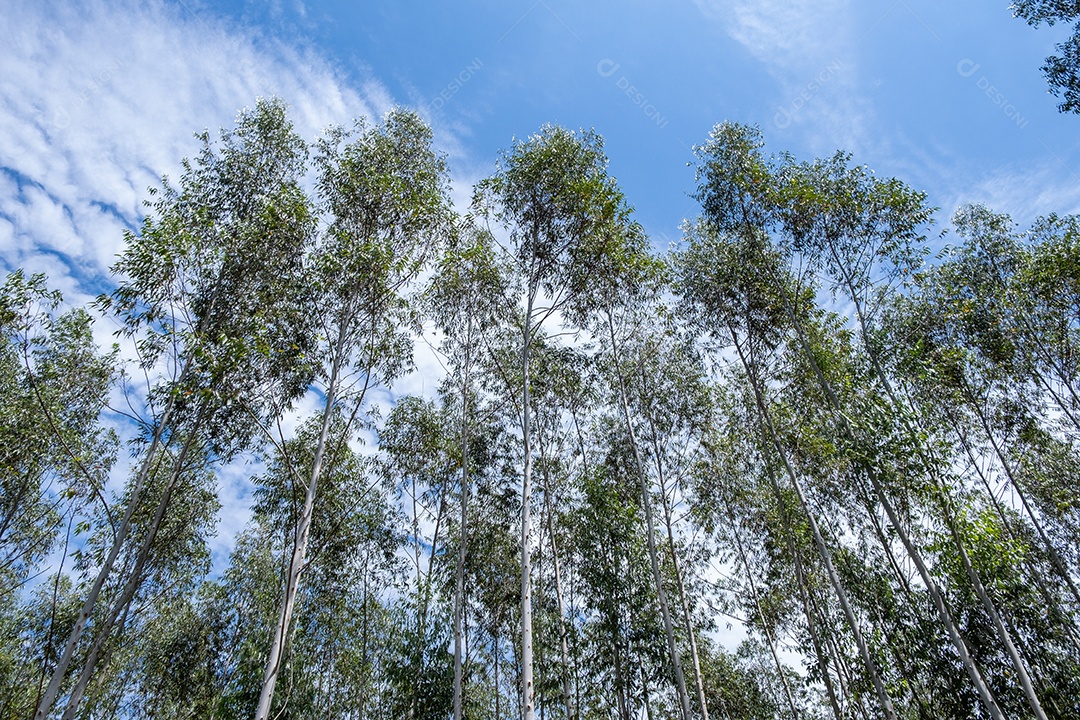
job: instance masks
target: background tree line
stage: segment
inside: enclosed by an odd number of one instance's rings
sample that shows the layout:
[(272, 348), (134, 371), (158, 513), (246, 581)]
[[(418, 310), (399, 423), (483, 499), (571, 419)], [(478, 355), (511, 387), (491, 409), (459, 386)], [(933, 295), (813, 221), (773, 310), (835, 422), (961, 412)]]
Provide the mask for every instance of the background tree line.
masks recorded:
[[(408, 110), (329, 131), (311, 146), (296, 135), (280, 101), (262, 101), (185, 164), (178, 180), (151, 191), (145, 219), (114, 266), (116, 289), (87, 308), (67, 309), (42, 277), (10, 274), (0, 292), (0, 718), (682, 718), (1072, 718), (1080, 714), (1080, 219), (1049, 215), (1025, 229), (984, 206), (963, 207), (939, 235), (924, 194), (837, 156), (810, 161), (765, 152), (757, 129), (724, 122), (696, 150), (698, 217), (686, 223), (678, 250), (656, 252), (609, 171), (599, 135), (547, 126), (506, 150), (463, 214), (450, 207), (448, 172), (425, 124)], [(225, 567), (213, 573), (208, 545), (220, 511), (221, 470), (253, 457), (252, 514)], [(371, 400), (412, 370), (417, 332), (434, 327), (443, 373), (429, 396), (400, 396), (386, 409)], [(114, 323), (126, 352), (94, 345), (93, 324)], [(110, 484), (120, 451), (131, 455), (128, 477)]]

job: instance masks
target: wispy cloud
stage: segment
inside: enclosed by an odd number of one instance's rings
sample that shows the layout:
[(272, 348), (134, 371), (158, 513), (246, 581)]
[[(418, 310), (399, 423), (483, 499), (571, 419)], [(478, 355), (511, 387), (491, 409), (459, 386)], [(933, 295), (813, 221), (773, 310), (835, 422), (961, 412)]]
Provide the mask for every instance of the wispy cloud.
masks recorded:
[(331, 123), (348, 123), (354, 117), (381, 115), (393, 102), (383, 85), (370, 78), (354, 89), (339, 71), (310, 48), (289, 46), (249, 31), (240, 31), (185, 4), (86, 1), (71, 3), (13, 4), (0, 19), (0, 33), (11, 41), (0, 46), (0, 64), (6, 69), (0, 90), (0, 190), (0, 247), (6, 271), (17, 267), (48, 272), (76, 302), (85, 293), (93, 294), (122, 245), (122, 229), (138, 223), (147, 188), (158, 183), (161, 174), (177, 174), (180, 159), (198, 151), (193, 131), (231, 126), (237, 110), (251, 106), (258, 96), (278, 95), (289, 103), (299, 132), (311, 139)]
[(729, 35), (741, 44), (758, 59), (780, 73), (803, 67), (808, 59), (825, 59), (835, 52), (835, 46), (848, 43), (850, 31), (848, 19), (849, 0), (820, 0), (814, 3), (794, 3), (777, 0), (694, 0), (702, 12), (711, 19), (723, 22)]
[[(83, 0), (79, 2), (12, 3), (0, 17), (0, 68), (0, 201), (0, 275), (20, 267), (29, 273), (45, 272), (71, 305), (81, 304), (114, 285), (107, 272), (123, 244), (123, 231), (139, 225), (148, 188), (159, 184), (161, 175), (177, 176), (181, 159), (199, 151), (194, 133), (207, 127), (215, 137), (219, 128), (232, 126), (238, 109), (252, 106), (258, 96), (281, 96), (291, 107), (291, 116), (301, 136), (312, 140), (330, 124), (348, 124), (355, 118), (381, 116), (393, 105), (393, 97), (372, 77), (348, 78), (312, 48), (285, 44), (251, 31), (238, 29), (188, 3)], [(215, 557), (220, 564), (249, 516), (251, 468), (241, 461), (221, 471), (223, 509), (218, 538), (212, 543)], [(119, 490), (132, 460), (121, 458), (109, 486)], [(125, 437), (131, 433), (130, 423), (115, 415), (104, 419)], [(111, 323), (100, 322), (96, 330), (101, 345), (113, 342)], [(313, 408), (307, 397), (287, 423)], [(118, 408), (127, 401), (116, 388), (112, 400)]]
[(970, 186), (960, 188), (951, 199), (950, 209), (969, 203), (980, 203), (997, 212), (1008, 213), (1021, 227), (1026, 227), (1036, 218), (1054, 213), (1061, 214), (1080, 214), (1080, 183), (1060, 183), (1061, 173), (1057, 160), (1049, 159), (1019, 167), (1008, 166), (997, 169)]
[(857, 90), (858, 71), (856, 50), (858, 42), (852, 20), (851, 0), (821, 0), (813, 4), (785, 2), (781, 0), (693, 0), (705, 16), (721, 25), (728, 36), (742, 45), (776, 81), (775, 96), (778, 100), (774, 112), (759, 121), (765, 131), (782, 132), (794, 127), (810, 134), (805, 140), (818, 152), (827, 152), (842, 147), (854, 150), (866, 144), (869, 133), (866, 127), (874, 114), (871, 105)]

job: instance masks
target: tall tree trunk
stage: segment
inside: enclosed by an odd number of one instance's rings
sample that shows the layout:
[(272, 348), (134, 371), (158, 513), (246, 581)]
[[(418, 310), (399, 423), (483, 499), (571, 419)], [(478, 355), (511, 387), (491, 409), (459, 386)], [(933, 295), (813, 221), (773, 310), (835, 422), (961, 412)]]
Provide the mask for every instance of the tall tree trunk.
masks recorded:
[[(552, 560), (557, 604), (559, 615), (559, 629), (562, 687), (563, 701), (567, 720), (572, 720), (575, 716), (570, 681), (570, 664), (565, 620), (566, 612), (564, 604), (561, 571), (557, 543), (554, 531), (551, 504), (551, 486), (547, 471), (547, 463), (541, 475), (544, 484), (545, 508), (545, 521), (552, 552)], [(541, 456), (544, 457), (543, 440), (539, 438), (541, 445)]]
[(737, 527), (732, 527), (732, 535), (741, 561), (745, 570), (750, 587), (752, 600), (773, 659), (793, 718), (799, 718), (800, 714), (778, 653), (775, 641), (760, 603), (753, 572), (749, 565), (740, 537), (741, 529)]
[(527, 305), (523, 335), (522, 362), (522, 424), (524, 459), (522, 489), (521, 532), (521, 670), (522, 720), (535, 720), (535, 700), (533, 676), (533, 651), (530, 552), (531, 536), (531, 509), (532, 459), (530, 389), (530, 355), (532, 339), (532, 321), (536, 289), (530, 287)]
[[(171, 422), (176, 400), (175, 393), (170, 393), (168, 402), (156, 427), (144, 460), (140, 465), (132, 491), (120, 523), (116, 529), (112, 544), (99, 570), (76, 619), (62, 653), (55, 666), (49, 683), (35, 711), (34, 720), (45, 720), (53, 707), (87, 623), (93, 613), (106, 580), (111, 573), (124, 543), (131, 529), (133, 515), (155, 464), (154, 460), (165, 430)], [(177, 382), (182, 382), (187, 376), (191, 361), (187, 361)], [(190, 432), (197, 432), (196, 427)]]
[[(977, 569), (972, 565), (963, 540), (958, 530), (949, 499), (945, 495), (941, 482), (934, 471), (935, 494), (951, 537), (956, 547), (965, 571), (992, 621), (999, 639), (1005, 647), (1019, 679), (1029, 705), (1038, 720), (1046, 720), (1046, 716), (1025, 665), (1021, 659), (1008, 630), (1003, 623), (996, 605), (985, 589)], [(894, 409), (900, 411), (904, 409), (880, 363), (876, 353), (869, 343), (869, 329), (863, 306), (853, 280), (840, 260), (833, 244), (829, 243), (830, 252), (843, 273), (843, 280), (854, 307), (864, 346), (875, 373)], [(902, 412), (900, 420), (927, 468), (935, 467), (933, 460), (926, 451), (915, 429)]]
[(621, 405), (635, 462), (635, 469), (638, 476), (647, 533), (647, 545), (654, 582), (668, 644), (669, 653), (675, 677), (683, 720), (690, 720), (691, 715), (689, 698), (685, 682), (679, 650), (677, 646), (666, 590), (665, 590), (656, 547), (655, 530), (650, 492), (646, 479), (645, 467), (641, 455), (629, 408), (625, 383), (619, 364), (620, 360), (611, 312), (606, 313), (611, 344), (611, 355), (617, 378)]
[(283, 597), (278, 622), (273, 632), (258, 704), (255, 713), (255, 720), (269, 720), (274, 692), (279, 673), (306, 557), (306, 548), (310, 531), (318, 483), (321, 473), (337, 393), (346, 337), (346, 321), (343, 317), (335, 344), (332, 367), (327, 390), (319, 437), (305, 494), (305, 500), (294, 538), (294, 546), (287, 572)]
[[(107, 612), (105, 621), (95, 634), (95, 638), (88, 653), (75, 686), (69, 696), (62, 720), (73, 720), (96, 668), (100, 654), (119, 618), (126, 613), (142, 581), (143, 572), (162, 522), (171, 502), (172, 495), (183, 472), (187, 456), (196, 439), (194, 435), (189, 434), (174, 464), (146, 535), (139, 546), (134, 564), (120, 595)], [(201, 419), (205, 406), (198, 412)]]
[[(667, 501), (665, 476), (656, 425), (651, 415), (648, 415), (652, 446), (661, 494), (669, 551), (676, 580), (676, 584), (686, 633), (689, 639), (698, 703), (703, 720), (709, 720), (709, 716), (694, 625), (681, 569), (679, 564), (674, 537), (670, 507)], [(644, 375), (644, 363), (638, 363), (643, 389), (648, 380)]]
[[(889, 720), (895, 720), (895, 712), (861, 631), (860, 625), (833, 564), (831, 552), (825, 542), (813, 510), (781, 444), (763, 395), (755, 368), (746, 356), (734, 330), (729, 326), (729, 330), (742, 365), (749, 378), (759, 415), (763, 422), (775, 450), (780, 457), (810, 527), (815, 543), (855, 641), (867, 672), (870, 676), (883, 711)], [(782, 496), (777, 485), (774, 489), (782, 503)]]
[[(842, 712), (836, 694), (828, 664), (829, 653), (823, 648), (817, 626), (816, 612), (812, 606), (808, 581), (799, 550), (794, 541), (790, 519), (786, 504), (781, 504), (781, 514), (784, 524), (784, 537), (793, 562), (800, 599), (807, 625), (829, 701), (835, 720), (842, 720)], [(765, 461), (766, 469), (771, 485), (775, 488), (779, 487), (771, 462)]]
[(630, 715), (626, 695), (626, 681), (623, 673), (620, 646), (620, 640), (618, 632), (618, 626), (616, 626), (612, 649), (613, 651), (613, 661), (615, 677), (616, 701), (618, 716), (620, 720), (629, 720)]
[[(908, 556), (915, 565), (939, 616), (984, 707), (994, 720), (1005, 720), (1003, 713), (973, 660), (965, 640), (956, 625), (940, 591), (921, 555), (909, 536), (884, 488), (874, 467), (866, 466), (866, 472), (878, 501), (885, 511), (891, 525), (900, 539)], [(858, 437), (843, 411), (832, 385), (825, 376), (805, 336), (804, 329), (795, 314), (786, 291), (781, 286), (781, 291), (784, 295), (784, 308), (795, 331), (802, 350), (828, 400), (832, 413), (849, 439), (858, 442)]]
[[(699, 706), (703, 720), (709, 720), (709, 715), (694, 624), (682, 572), (678, 560), (672, 525), (671, 511), (665, 494), (663, 504), (669, 551), (671, 557), (685, 630), (688, 636), (690, 646)], [(663, 488), (663, 478), (660, 484)], [(659, 455), (657, 461), (659, 465)]]
[(471, 339), (470, 335), (472, 326), (470, 317), (466, 340), (464, 374), (462, 386), (462, 416), (460, 437), (461, 468), (459, 550), (456, 569), (454, 607), (454, 672), (453, 705), (454, 720), (462, 720), (463, 704), (463, 671), (462, 652), (463, 646), (462, 621), (464, 602), (464, 570), (466, 559), (467, 533), (467, 511), (469, 487), (468, 461), (469, 443), (468, 416)]

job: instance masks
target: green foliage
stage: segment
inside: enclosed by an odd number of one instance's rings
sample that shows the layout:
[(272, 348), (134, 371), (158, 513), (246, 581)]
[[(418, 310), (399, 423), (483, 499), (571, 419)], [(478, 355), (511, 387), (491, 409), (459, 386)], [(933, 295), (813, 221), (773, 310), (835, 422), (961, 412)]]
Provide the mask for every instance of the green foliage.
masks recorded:
[(329, 213), (329, 224), (312, 261), (324, 342), (322, 376), (329, 376), (331, 364), (351, 361), (370, 381), (388, 384), (408, 369), (411, 362), (411, 338), (401, 327), (417, 325), (417, 310), (405, 298), (406, 287), (432, 257), (451, 230), (445, 162), (431, 149), (431, 131), (415, 113), (396, 109), (388, 114), (381, 126), (369, 127), (360, 120), (352, 132), (336, 127), (319, 143), (315, 164), (319, 174), (318, 185), (322, 207)]
[[(121, 286), (98, 304), (120, 320), (152, 385), (136, 454), (146, 462), (113, 497), (105, 490), (117, 443), (102, 412), (116, 376), (117, 355), (96, 349), (90, 314), (63, 306), (42, 278), (13, 273), (0, 290), (0, 720), (31, 716), (92, 581), (118, 535), (118, 507), (131, 516), (59, 696), (73, 692), (82, 656), (98, 653), (78, 717), (248, 718), (258, 703), (274, 637), (284, 649), (272, 717), (446, 718), (454, 705), (454, 608), (462, 608), (464, 717), (502, 719), (520, 712), (519, 685), (529, 662), (542, 716), (592, 718), (671, 717), (682, 711), (659, 600), (664, 589), (693, 709), (697, 703), (694, 647), (712, 717), (887, 717), (890, 702), (898, 719), (986, 716), (974, 676), (980, 673), (1007, 717), (1028, 717), (1033, 704), (1020, 685), (1024, 673), (1049, 718), (1079, 715), (1080, 505), (1080, 218), (1050, 215), (1022, 231), (1008, 217), (974, 205), (954, 216), (958, 240), (929, 262), (927, 195), (854, 164), (845, 152), (810, 162), (765, 153), (758, 129), (725, 122), (695, 151), (701, 219), (686, 223), (683, 247), (664, 258), (655, 253), (608, 169), (599, 135), (548, 126), (502, 153), (495, 174), (477, 185), (471, 217), (452, 215), (445, 159), (432, 148), (432, 131), (409, 110), (331, 130), (314, 147), (315, 200), (305, 188), (309, 146), (295, 135), (280, 101), (261, 102), (188, 163), (176, 185), (165, 181), (116, 267)], [(222, 463), (248, 447), (259, 432), (250, 520), (221, 575), (209, 578)], [(371, 397), (411, 370), (414, 336), (429, 320), (440, 333), (447, 373), (430, 397), (391, 396), (387, 414), (370, 409)], [(538, 517), (530, 536), (535, 661), (522, 656), (522, 510)], [(1018, 3), (1029, 21), (1076, 15), (1051, 4)], [(288, 409), (307, 392), (325, 411), (296, 423)], [(747, 640), (725, 649), (715, 631), (739, 623)], [(298, 586), (291, 624), (279, 628), (282, 604)], [(301, 542), (300, 584), (284, 579)], [(556, 320), (576, 336), (565, 344), (549, 331)]]
[(9, 276), (0, 290), (0, 593), (11, 594), (53, 547), (64, 515), (103, 501), (102, 491), (117, 450), (116, 434), (102, 426), (99, 419), (116, 374), (116, 350), (103, 356), (93, 342), (91, 317), (81, 308), (59, 313), (60, 293), (48, 290), (44, 276), (25, 277), (20, 271)]
[[(1055, 48), (1061, 55), (1050, 55), (1041, 69), (1048, 82), (1050, 92), (1063, 99), (1057, 108), (1062, 112), (1080, 113), (1080, 24), (1076, 24), (1070, 37), (1063, 42), (1055, 44)], [(1011, 6), (1015, 16), (1023, 18), (1029, 25), (1036, 26), (1044, 23), (1052, 27), (1056, 22), (1073, 23), (1080, 15), (1080, 11), (1075, 3), (1067, 0), (1014, 0)]]
[(596, 278), (611, 277), (612, 265), (624, 264), (634, 247), (641, 248), (645, 240), (640, 228), (628, 218), (630, 211), (614, 179), (607, 174), (607, 162), (601, 137), (593, 131), (575, 132), (546, 124), (533, 137), (516, 141), (510, 151), (503, 151), (496, 174), (478, 183), (474, 203), (482, 215), (493, 218), (509, 231), (514, 263), (529, 295), (533, 297), (541, 289), (557, 303), (567, 295), (572, 308), (597, 288)]
[(236, 129), (224, 132), (217, 148), (206, 132), (199, 136), (204, 148), (193, 162), (185, 160), (178, 187), (165, 180), (139, 232), (126, 235), (126, 249), (112, 270), (122, 281), (112, 296), (99, 298), (99, 307), (116, 314), (124, 324), (124, 332), (136, 338), (140, 363), (146, 368), (163, 366), (168, 378), (153, 394), (159, 412), (173, 402), (172, 423), (197, 421), (223, 456), (243, 448), (256, 428), (255, 420), (265, 414), (275, 415), (306, 389), (311, 377), (312, 332), (309, 287), (303, 272), (304, 257), (317, 226), (314, 212), (299, 183), (306, 167), (307, 149), (287, 118), (283, 102), (261, 100), (254, 109), (240, 113)]

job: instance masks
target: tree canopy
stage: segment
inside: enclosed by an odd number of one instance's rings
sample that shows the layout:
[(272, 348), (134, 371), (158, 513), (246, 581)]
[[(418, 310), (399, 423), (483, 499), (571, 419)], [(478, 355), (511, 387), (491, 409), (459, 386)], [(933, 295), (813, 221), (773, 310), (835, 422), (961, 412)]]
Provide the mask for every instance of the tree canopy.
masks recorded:
[[(926, 193), (875, 173), (844, 152), (813, 160), (766, 149), (758, 128), (721, 122), (695, 150), (697, 212), (672, 248), (655, 247), (612, 174), (598, 133), (547, 125), (505, 150), (466, 208), (452, 208), (448, 167), (423, 119), (406, 108), (330, 130), (311, 145), (296, 135), (283, 102), (270, 99), (240, 113), (234, 128), (209, 136), (176, 181), (162, 179), (115, 267), (115, 289), (86, 308), (67, 306), (43, 276), (9, 275), (0, 293), (0, 718), (566, 718), (1052, 719), (1080, 717), (1080, 217), (1049, 214), (1026, 227), (979, 204), (957, 208), (948, 235), (936, 232)], [(210, 540), (238, 492), (251, 503), (248, 523), (215, 565)], [(1029, 22), (1077, 19), (1069, 3), (1016, 3)], [(98, 348), (96, 322), (119, 326), (117, 346)], [(1062, 79), (1066, 110), (1076, 110), (1076, 89)]]

